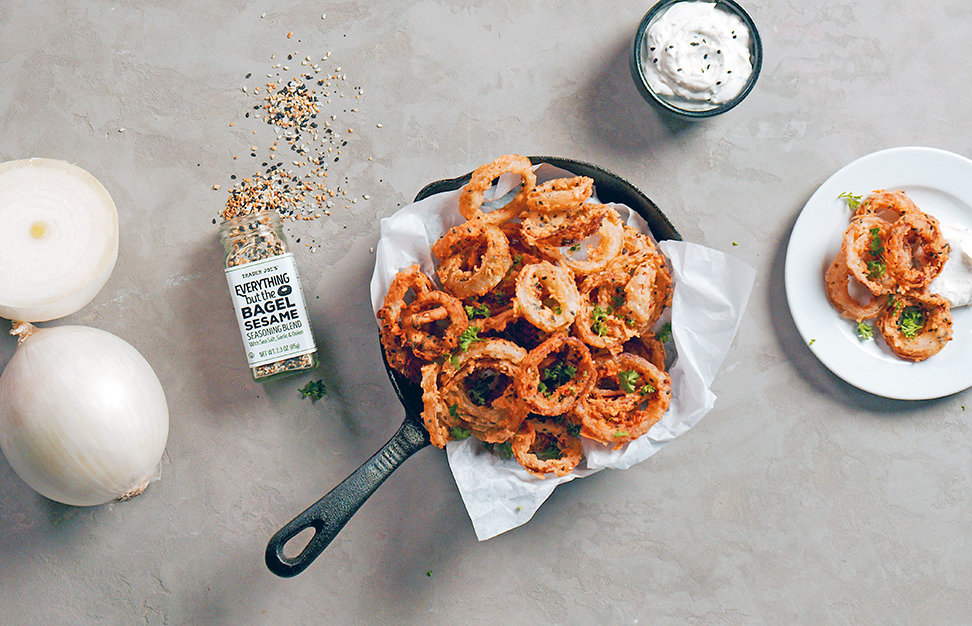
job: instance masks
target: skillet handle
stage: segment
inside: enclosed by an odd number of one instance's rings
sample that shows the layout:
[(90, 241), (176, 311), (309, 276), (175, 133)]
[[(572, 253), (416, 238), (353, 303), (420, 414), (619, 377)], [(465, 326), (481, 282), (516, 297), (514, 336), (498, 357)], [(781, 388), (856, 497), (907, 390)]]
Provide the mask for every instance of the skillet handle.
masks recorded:
[[(390, 474), (412, 455), (430, 443), (427, 432), (417, 420), (406, 418), (396, 433), (380, 450), (337, 486), (274, 534), (267, 546), (265, 557), (267, 567), (275, 574), (282, 577), (291, 577), (300, 573), (318, 557), (355, 513)], [(314, 529), (314, 535), (300, 553), (292, 558), (284, 555), (284, 545), (298, 534), (308, 528)]]

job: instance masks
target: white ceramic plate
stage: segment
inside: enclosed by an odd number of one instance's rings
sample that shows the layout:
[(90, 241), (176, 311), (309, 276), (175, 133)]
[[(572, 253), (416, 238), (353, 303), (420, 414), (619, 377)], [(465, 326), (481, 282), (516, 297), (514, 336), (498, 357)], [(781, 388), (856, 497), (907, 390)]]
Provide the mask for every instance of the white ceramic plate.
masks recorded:
[(824, 273), (838, 252), (850, 215), (846, 200), (838, 197), (843, 192), (865, 195), (876, 189), (903, 190), (926, 212), (946, 223), (956, 223), (972, 227), (972, 160), (943, 150), (920, 147), (899, 147), (872, 153), (845, 166), (824, 182), (810, 198), (795, 223), (788, 244), (785, 265), (785, 285), (788, 304), (799, 332), (817, 358), (838, 377), (863, 390), (887, 398), (911, 400), (937, 398), (972, 387), (972, 308), (953, 308), (954, 336), (942, 351), (924, 362), (910, 363), (893, 355), (876, 332), (873, 341), (862, 341), (857, 336), (855, 323), (841, 317), (829, 302), (825, 292)]

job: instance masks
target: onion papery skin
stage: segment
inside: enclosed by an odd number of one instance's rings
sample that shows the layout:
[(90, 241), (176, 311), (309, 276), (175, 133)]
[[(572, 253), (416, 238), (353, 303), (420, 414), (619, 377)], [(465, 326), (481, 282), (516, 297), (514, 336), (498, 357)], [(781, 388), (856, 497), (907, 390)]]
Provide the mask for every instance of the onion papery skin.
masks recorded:
[(64, 326), (36, 329), (23, 340), (0, 377), (0, 448), (17, 475), (36, 491), (49, 499), (70, 505), (89, 506), (138, 495), (156, 475), (168, 435), (169, 414), (162, 386), (148, 362), (128, 343), (107, 331), (81, 326)]
[(64, 317), (79, 310), (94, 298), (107, 281), (116, 263), (118, 250), (118, 219), (116, 207), (109, 193), (95, 177), (82, 168), (61, 160), (42, 158), (31, 158), (0, 163), (0, 317), (30, 322), (47, 321)]

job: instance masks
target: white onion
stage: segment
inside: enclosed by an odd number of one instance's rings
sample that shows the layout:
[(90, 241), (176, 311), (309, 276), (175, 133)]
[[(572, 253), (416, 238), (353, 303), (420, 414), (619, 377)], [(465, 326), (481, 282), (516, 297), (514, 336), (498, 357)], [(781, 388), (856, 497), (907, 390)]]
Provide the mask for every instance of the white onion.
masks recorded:
[(33, 158), (0, 164), (0, 317), (26, 321), (47, 321), (71, 314), (90, 302), (107, 280), (115, 264), (118, 248), (118, 220), (115, 205), (105, 188), (88, 172), (67, 162), (51, 159)]
[(17, 324), (13, 332), (21, 334), (20, 344), (0, 377), (0, 448), (15, 472), (33, 489), (50, 499), (73, 505), (94, 505), (138, 495), (156, 476), (168, 435), (168, 411), (162, 387), (148, 362), (130, 345), (110, 332), (79, 326), (36, 328), (28, 324)]

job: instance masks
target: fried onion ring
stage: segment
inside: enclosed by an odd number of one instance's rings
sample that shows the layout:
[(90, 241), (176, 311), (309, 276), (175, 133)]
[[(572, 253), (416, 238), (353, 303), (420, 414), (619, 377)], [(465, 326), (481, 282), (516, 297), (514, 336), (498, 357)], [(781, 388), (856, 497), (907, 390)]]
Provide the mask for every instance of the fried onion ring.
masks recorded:
[(845, 253), (842, 249), (828, 268), (825, 274), (826, 293), (828, 298), (843, 317), (858, 321), (876, 316), (887, 301), (887, 296), (870, 294), (867, 304), (862, 304), (850, 294), (849, 289), (852, 279), (856, 281), (847, 265)]
[(566, 329), (574, 320), (580, 306), (580, 299), (575, 282), (569, 272), (562, 267), (545, 261), (524, 266), (516, 280), (516, 306), (518, 311), (525, 319), (538, 328), (547, 332), (556, 332)]
[(940, 273), (949, 256), (949, 246), (942, 233), (937, 219), (930, 215), (920, 212), (912, 212), (901, 216), (891, 227), (887, 248), (888, 268), (900, 286), (908, 290), (915, 290), (924, 288)]
[(895, 354), (901, 358), (915, 362), (924, 360), (938, 353), (952, 337), (952, 319), (949, 302), (944, 298), (936, 294), (926, 294), (915, 293), (906, 295), (896, 294), (894, 301), (884, 308), (877, 321), (877, 326), (887, 344)]
[(882, 189), (874, 191), (863, 200), (854, 213), (854, 217), (871, 215), (879, 217), (888, 222), (893, 222), (905, 214), (915, 212), (919, 210), (913, 201), (902, 191), (890, 192)]
[(596, 362), (596, 382), (589, 394), (575, 406), (574, 412), (581, 422), (581, 434), (616, 448), (643, 435), (658, 421), (669, 407), (671, 399), (671, 380), (667, 373), (641, 357), (628, 353), (601, 359)]
[(661, 315), (665, 307), (671, 304), (672, 281), (671, 276), (663, 257), (656, 252), (647, 260), (635, 268), (624, 288), (625, 301), (623, 306), (622, 316), (632, 320), (640, 327), (652, 327)]
[(451, 229), (431, 246), (431, 250), (440, 261), (437, 273), (446, 291), (460, 298), (482, 295), (497, 285), (510, 269), (512, 262), (506, 237), (497, 226), (478, 220), (472, 220)]
[[(600, 237), (596, 245), (590, 245), (586, 241), (577, 246), (577, 250), (569, 249), (570, 254), (565, 253), (560, 247), (540, 246), (544, 251), (555, 259), (563, 263), (577, 275), (587, 275), (604, 269), (611, 261), (617, 257), (622, 247), (624, 239), (623, 225), (619, 214), (612, 208), (605, 206), (606, 211), (595, 234)], [(576, 252), (583, 252), (579, 256)]]
[(627, 312), (625, 289), (631, 277), (623, 267), (612, 267), (607, 270), (585, 277), (580, 286), (581, 304), (574, 323), (574, 334), (590, 346), (605, 349), (615, 354), (621, 351), (622, 344), (638, 334), (641, 327)]
[(897, 288), (897, 283), (893, 275), (888, 271), (885, 254), (892, 224), (875, 215), (865, 215), (853, 219), (845, 232), (842, 244), (842, 248), (848, 268), (855, 278), (873, 294), (877, 295), (893, 293)]
[(666, 351), (663, 343), (654, 336), (651, 332), (632, 339), (627, 342), (622, 346), (625, 353), (631, 353), (644, 359), (651, 363), (660, 370), (665, 370)]
[(421, 367), (421, 382), (423, 406), (422, 416), (425, 427), (429, 434), (431, 443), (438, 448), (444, 448), (447, 442), (452, 439), (451, 428), (458, 426), (459, 420), (450, 414), (447, 408), (441, 403), (439, 386), (440, 366), (434, 363), (429, 363)]
[(509, 440), (517, 431), (527, 413), (517, 399), (514, 380), (527, 353), (524, 349), (510, 342), (498, 338), (479, 342), (457, 358), (454, 372), (447, 376), (441, 395), (442, 402), (451, 416), (457, 418), (482, 441), (497, 443)]
[[(487, 223), (500, 224), (518, 216), (524, 207), (527, 194), (535, 187), (536, 177), (529, 159), (519, 155), (509, 154), (498, 157), (493, 162), (479, 166), (472, 174), (470, 181), (462, 189), (459, 200), (459, 213), (468, 220), (481, 218)], [(521, 179), (521, 186), (513, 199), (503, 207), (497, 208), (486, 213), (482, 211), (484, 192), (493, 186), (493, 181), (506, 173), (517, 173)]]
[(528, 419), (521, 426), (512, 443), (512, 452), (517, 461), (531, 474), (540, 478), (545, 478), (547, 473), (553, 473), (558, 476), (566, 476), (580, 463), (582, 456), (582, 448), (580, 440), (571, 434), (566, 426), (557, 422)]
[(594, 383), (594, 363), (589, 349), (581, 340), (562, 334), (558, 334), (551, 337), (530, 352), (522, 362), (515, 380), (517, 393), (522, 401), (532, 410), (543, 415), (553, 416), (567, 413), (577, 401), (586, 395)]
[[(436, 290), (420, 294), (404, 311), (401, 325), (408, 344), (415, 355), (428, 361), (434, 360), (456, 348), (459, 338), (468, 326), (468, 318), (461, 301), (445, 292)], [(435, 332), (440, 327), (438, 323), (447, 320), (441, 336)]]
[(403, 333), (400, 323), (403, 310), (407, 306), (406, 299), (409, 295), (417, 297), (434, 289), (432, 281), (421, 270), (418, 264), (400, 270), (392, 281), (382, 307), (377, 314), (379, 326), (379, 335), (388, 364), (411, 380), (418, 380), (421, 363), (399, 338)]
[(598, 231), (604, 219), (612, 209), (605, 205), (594, 203), (586, 203), (570, 209), (547, 213), (529, 212), (522, 218), (521, 231), (524, 241), (531, 246), (554, 248), (571, 245), (592, 235)]
[(529, 211), (535, 213), (545, 213), (566, 211), (577, 207), (585, 202), (593, 195), (593, 179), (583, 176), (550, 180), (537, 186), (526, 194), (526, 206)]

